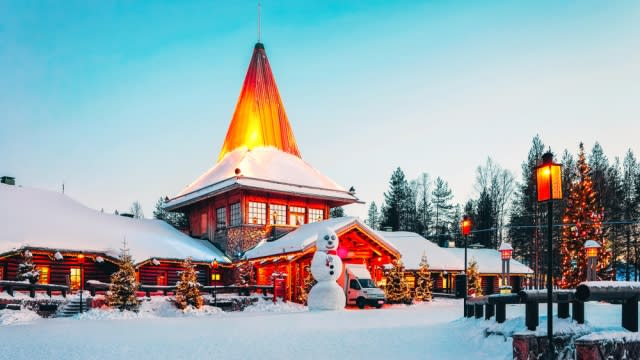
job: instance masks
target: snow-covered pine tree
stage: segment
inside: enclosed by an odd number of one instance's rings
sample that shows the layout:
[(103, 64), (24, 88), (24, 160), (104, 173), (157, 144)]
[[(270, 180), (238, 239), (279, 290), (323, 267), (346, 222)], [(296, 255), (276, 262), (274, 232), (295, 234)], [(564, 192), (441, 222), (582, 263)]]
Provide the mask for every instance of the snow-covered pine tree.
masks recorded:
[(234, 279), (235, 285), (240, 286), (246, 286), (250, 285), (253, 275), (253, 268), (252, 264), (245, 259), (244, 261), (241, 261), (236, 264), (234, 270)]
[(306, 305), (308, 299), (308, 295), (311, 289), (317, 282), (313, 277), (310, 270), (310, 266), (305, 266), (305, 272), (306, 276), (304, 278), (303, 283), (298, 287), (299, 293), (298, 300), (302, 303)]
[(32, 284), (37, 283), (40, 277), (40, 272), (36, 268), (36, 266), (33, 262), (32, 254), (29, 250), (25, 250), (22, 255), (23, 257), (23, 261), (18, 267), (16, 278), (18, 281), (22, 281), (27, 280)]
[(339, 206), (340, 207), (331, 208), (330, 213), (330, 217), (332, 218), (336, 218), (345, 217), (346, 215), (346, 214), (343, 207)]
[(189, 257), (183, 262), (182, 266), (184, 270), (180, 273), (180, 279), (176, 285), (176, 296), (175, 298), (176, 306), (181, 309), (185, 309), (190, 305), (196, 308), (201, 308), (204, 302), (199, 290), (200, 284), (198, 283), (196, 270), (191, 258)]
[(431, 272), (430, 272), (426, 254), (423, 254), (419, 265), (419, 269), (416, 275), (416, 283), (414, 299), (418, 301), (432, 301), (432, 283)]
[(386, 277), (385, 293), (387, 303), (411, 303), (412, 300), (409, 287), (405, 279), (404, 272), (404, 266), (401, 260), (398, 260), (390, 270)]
[(478, 297), (483, 295), (482, 287), (481, 285), (481, 281), (478, 270), (478, 264), (475, 258), (471, 258), (467, 269), (468, 287), (468, 296), (474, 297)]
[(124, 310), (137, 311), (139, 306), (139, 302), (136, 296), (136, 292), (138, 288), (139, 284), (136, 280), (135, 270), (132, 258), (126, 245), (126, 241), (124, 241), (119, 258), (119, 270), (112, 274), (108, 298), (108, 302), (111, 307), (117, 308), (122, 311)]
[(379, 214), (377, 206), (375, 202), (371, 202), (371, 203), (368, 210), (367, 218), (365, 222), (368, 226), (375, 230), (378, 230), (379, 228), (380, 214)]

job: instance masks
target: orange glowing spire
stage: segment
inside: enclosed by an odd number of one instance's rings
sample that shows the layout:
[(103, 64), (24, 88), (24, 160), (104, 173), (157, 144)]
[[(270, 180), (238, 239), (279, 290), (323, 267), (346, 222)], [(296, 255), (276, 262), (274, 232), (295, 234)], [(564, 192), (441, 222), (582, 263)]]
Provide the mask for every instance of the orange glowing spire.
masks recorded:
[(266, 146), (273, 147), (296, 156), (300, 157), (300, 154), (270, 67), (263, 44), (258, 42), (255, 46), (246, 77), (229, 127), (218, 160), (219, 161), (228, 153), (238, 148), (245, 147), (249, 149)]

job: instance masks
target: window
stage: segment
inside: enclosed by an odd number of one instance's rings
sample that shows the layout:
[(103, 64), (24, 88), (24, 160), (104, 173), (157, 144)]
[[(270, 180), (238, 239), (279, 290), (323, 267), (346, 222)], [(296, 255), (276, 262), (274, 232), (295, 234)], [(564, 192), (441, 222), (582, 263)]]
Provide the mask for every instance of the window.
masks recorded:
[(319, 222), (317, 221), (322, 221), (324, 217), (324, 211), (320, 209), (311, 209), (310, 207), (309, 212), (309, 216), (308, 223)]
[(226, 207), (216, 208), (216, 228), (218, 229), (222, 229), (226, 227)]
[(200, 221), (200, 234), (206, 234), (207, 230), (207, 214), (208, 213), (204, 212), (201, 214)]
[(161, 286), (166, 286), (167, 284), (167, 280), (166, 273), (161, 273), (163, 274), (159, 274), (156, 279), (156, 285)]
[(0, 267), (0, 280), (4, 280), (4, 268), (2, 267)]
[(211, 276), (211, 280), (214, 281), (220, 281), (221, 278), (219, 273), (212, 273)]
[(80, 289), (80, 286), (82, 281), (80, 268), (70, 268), (70, 286), (72, 290), (76, 290)]
[(270, 224), (275, 225), (285, 225), (286, 223), (286, 206), (284, 205), (271, 204), (269, 205), (270, 213)]
[(248, 207), (249, 207), (248, 216), (248, 220), (250, 224), (259, 224), (263, 225), (266, 224), (266, 203), (253, 202), (249, 202)]
[(230, 225), (233, 226), (241, 225), (242, 222), (241, 209), (240, 203), (235, 203), (230, 205)]
[(36, 268), (40, 273), (39, 281), (37, 281), (41, 284), (49, 284), (50, 280), (49, 271), (49, 267), (43, 266), (37, 266)]
[(303, 207), (295, 207), (291, 206), (290, 208), (289, 206), (289, 224), (292, 225), (299, 226), (303, 224), (304, 224), (305, 212), (305, 208)]
[(361, 289), (360, 284), (359, 284), (357, 279), (352, 279), (350, 282), (350, 288), (355, 290), (359, 290)]

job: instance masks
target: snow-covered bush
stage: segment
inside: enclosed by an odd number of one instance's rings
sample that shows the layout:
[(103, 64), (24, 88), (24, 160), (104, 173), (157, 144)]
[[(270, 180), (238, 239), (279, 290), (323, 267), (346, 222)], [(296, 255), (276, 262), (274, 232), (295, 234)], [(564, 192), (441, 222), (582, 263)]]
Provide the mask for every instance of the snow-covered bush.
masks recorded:
[(23, 254), (23, 263), (19, 264), (16, 277), (17, 281), (22, 281), (26, 280), (33, 284), (37, 283), (40, 277), (40, 272), (36, 268), (35, 264), (33, 264), (32, 254), (29, 250), (25, 250)]
[(199, 291), (200, 284), (198, 283), (196, 270), (191, 258), (189, 256), (183, 263), (184, 270), (180, 273), (180, 279), (176, 286), (176, 306), (181, 309), (186, 309), (189, 305), (199, 309), (203, 304), (203, 299)]

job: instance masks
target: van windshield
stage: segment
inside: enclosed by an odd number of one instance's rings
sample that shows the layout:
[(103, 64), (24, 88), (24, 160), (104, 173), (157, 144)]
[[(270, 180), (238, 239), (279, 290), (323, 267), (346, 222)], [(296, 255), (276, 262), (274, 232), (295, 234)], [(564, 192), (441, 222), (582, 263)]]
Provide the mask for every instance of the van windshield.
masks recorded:
[(372, 279), (358, 279), (363, 289), (364, 288), (375, 288), (376, 286)]

